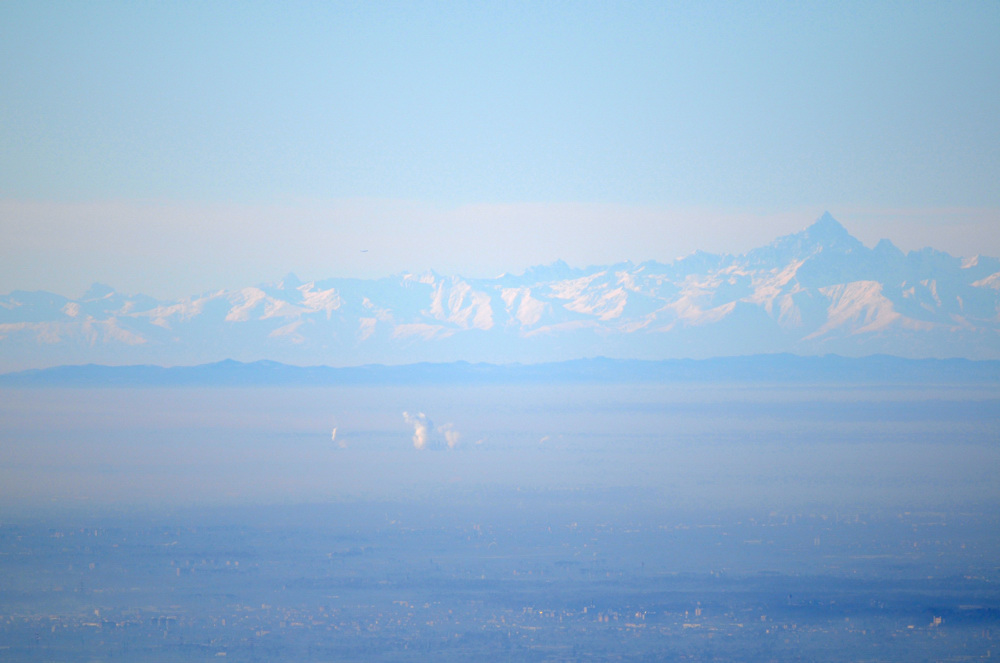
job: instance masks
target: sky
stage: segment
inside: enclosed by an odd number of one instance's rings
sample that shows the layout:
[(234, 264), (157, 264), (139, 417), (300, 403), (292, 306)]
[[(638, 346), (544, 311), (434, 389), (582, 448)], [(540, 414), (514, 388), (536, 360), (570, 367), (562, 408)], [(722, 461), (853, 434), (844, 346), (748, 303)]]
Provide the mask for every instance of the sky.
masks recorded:
[(0, 2), (0, 291), (44, 289), (76, 297), (96, 280), (126, 292), (175, 297), (278, 279), (290, 271), (307, 280), (339, 276), (375, 277), (422, 270), (487, 277), (561, 259), (578, 266), (624, 261), (669, 260), (697, 250), (740, 253), (806, 226), (827, 210), (869, 246), (886, 236), (906, 251), (930, 245), (957, 255), (1000, 254), (1000, 3), (583, 3), (67, 3)]

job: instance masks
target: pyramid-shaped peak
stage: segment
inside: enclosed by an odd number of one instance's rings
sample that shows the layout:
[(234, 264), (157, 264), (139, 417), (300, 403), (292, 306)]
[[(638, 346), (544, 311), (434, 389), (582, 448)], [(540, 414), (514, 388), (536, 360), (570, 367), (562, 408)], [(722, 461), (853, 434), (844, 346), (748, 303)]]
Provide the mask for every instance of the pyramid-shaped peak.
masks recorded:
[(877, 254), (884, 255), (904, 256), (903, 252), (888, 239), (884, 238), (879, 240), (873, 250)]
[(848, 230), (832, 216), (829, 212), (825, 212), (818, 220), (801, 232), (790, 237), (797, 238), (802, 245), (813, 245), (811, 246), (845, 249), (855, 249), (864, 246), (861, 242), (850, 234)]
[(283, 289), (295, 289), (304, 284), (303, 283), (294, 272), (289, 271), (278, 283), (278, 288)]
[(800, 232), (780, 237), (770, 244), (747, 253), (752, 262), (769, 263), (773, 262), (784, 263), (796, 259), (805, 259), (820, 253), (848, 253), (865, 248), (863, 244), (855, 238), (827, 211), (815, 222)]
[(822, 214), (813, 224), (806, 229), (811, 236), (838, 237), (849, 236), (847, 229), (841, 224), (827, 211)]

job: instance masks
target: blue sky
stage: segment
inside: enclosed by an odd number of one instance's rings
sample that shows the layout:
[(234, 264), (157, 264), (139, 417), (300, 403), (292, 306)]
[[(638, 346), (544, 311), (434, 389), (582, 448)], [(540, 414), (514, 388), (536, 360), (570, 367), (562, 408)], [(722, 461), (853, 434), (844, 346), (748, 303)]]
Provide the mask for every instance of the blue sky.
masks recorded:
[(958, 254), (1000, 254), (1000, 3), (295, 3), (73, 3), (9, 2), (0, 4), (0, 229), (5, 241), (0, 290), (45, 288), (72, 295), (99, 279), (121, 289), (172, 297), (277, 278), (291, 269), (304, 278), (373, 276), (423, 268), (483, 277), (561, 258), (575, 264), (677, 257), (695, 249), (740, 252), (806, 225), (827, 209), (867, 244), (887, 235), (905, 250), (930, 245)]

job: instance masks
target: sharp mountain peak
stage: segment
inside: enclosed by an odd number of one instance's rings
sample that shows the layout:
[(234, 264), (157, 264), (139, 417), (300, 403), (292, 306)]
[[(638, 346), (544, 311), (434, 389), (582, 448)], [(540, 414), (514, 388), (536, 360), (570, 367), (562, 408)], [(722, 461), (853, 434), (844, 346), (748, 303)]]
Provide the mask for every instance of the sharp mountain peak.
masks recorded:
[(171, 302), (115, 293), (108, 286), (96, 286), (77, 301), (45, 293), (0, 294), (0, 371), (85, 362), (180, 364), (204, 363), (230, 356), (245, 362), (265, 359), (304, 364), (404, 363), (467, 360), (499, 363), (551, 361), (601, 355), (623, 358), (700, 357), (778, 352), (857, 355), (882, 352), (912, 357), (1000, 358), (1000, 259), (985, 257), (965, 261), (930, 249), (904, 254), (886, 239), (869, 250), (827, 212), (808, 227), (740, 256), (695, 253), (674, 261), (573, 267), (560, 260), (496, 278), (465, 279), (432, 271), (374, 279), (325, 278), (309, 291), (290, 287), (300, 281), (290, 273), (280, 286), (223, 290)]

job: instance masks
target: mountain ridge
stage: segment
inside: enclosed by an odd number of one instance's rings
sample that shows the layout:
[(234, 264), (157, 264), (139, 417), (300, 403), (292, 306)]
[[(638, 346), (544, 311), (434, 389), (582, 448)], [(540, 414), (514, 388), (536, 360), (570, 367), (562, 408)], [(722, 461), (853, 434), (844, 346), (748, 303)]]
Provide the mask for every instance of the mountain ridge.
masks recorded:
[(84, 363), (121, 364), (201, 364), (229, 357), (245, 362), (267, 359), (293, 364), (357, 365), (455, 361), (536, 363), (596, 356), (653, 360), (787, 352), (803, 355), (840, 354), (853, 357), (882, 353), (911, 357), (1000, 358), (1000, 260), (989, 257), (958, 258), (930, 248), (904, 253), (887, 239), (868, 249), (827, 212), (807, 228), (739, 255), (696, 253), (671, 261), (571, 267), (562, 260), (490, 279), (427, 272), (372, 279), (331, 278), (302, 283), (292, 272), (278, 282), (208, 292), (170, 301), (119, 293), (109, 286), (96, 283), (78, 300), (46, 292), (14, 291), (0, 297), (0, 371)]
[(268, 360), (241, 362), (229, 359), (206, 364), (168, 367), (152, 365), (109, 366), (96, 364), (70, 365), (0, 374), (0, 388), (50, 387), (291, 386), (351, 386), (378, 385), (576, 383), (706, 383), (923, 385), (1000, 385), (1000, 360), (934, 359), (909, 359), (885, 355), (854, 358), (836, 355), (806, 356), (775, 354), (705, 359), (634, 360), (597, 357), (538, 364), (493, 364), (481, 362), (418, 363), (399, 365), (370, 364), (357, 366), (296, 366)]

